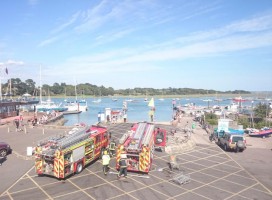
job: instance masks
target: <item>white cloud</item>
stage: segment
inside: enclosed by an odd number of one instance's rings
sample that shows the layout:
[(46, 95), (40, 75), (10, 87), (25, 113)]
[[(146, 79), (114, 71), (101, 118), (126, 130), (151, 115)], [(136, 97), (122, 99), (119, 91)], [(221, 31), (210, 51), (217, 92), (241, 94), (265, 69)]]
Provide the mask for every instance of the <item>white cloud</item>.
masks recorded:
[(59, 41), (60, 36), (55, 36), (53, 37), (52, 37), (43, 41), (38, 44), (39, 47), (42, 47), (53, 43), (57, 41), (58, 39)]
[[(268, 32), (266, 33), (262, 33), (257, 35), (251, 34), (240, 36), (232, 36), (203, 42), (199, 42), (185, 46), (179, 47), (175, 47), (169, 46), (162, 49), (155, 48), (146, 50), (142, 49), (120, 49), (117, 51), (102, 52), (98, 54), (93, 54), (89, 56), (83, 56), (70, 58), (64, 63), (57, 66), (60, 71), (65, 70), (66, 73), (71, 75), (75, 73), (83, 76), (87, 74), (120, 73), (120, 72), (151, 71), (160, 70), (160, 67), (155, 64), (166, 61), (181, 60), (197, 57), (216, 56), (221, 54), (249, 49), (264, 47), (272, 45), (272, 32)], [(53, 70), (50, 75), (54, 75)], [(50, 74), (50, 70), (46, 73)], [(54, 65), (52, 68), (56, 68)]]
[(147, 14), (151, 15), (148, 11), (144, 14), (143, 10), (147, 11), (150, 8), (154, 5), (148, 1), (129, 1), (131, 0), (126, 1), (102, 0), (98, 5), (84, 12), (83, 16), (84, 16), (82, 23), (75, 27), (75, 30), (81, 33), (89, 31), (93, 31), (108, 23), (111, 24), (116, 22), (121, 24), (125, 24), (128, 20), (130, 24), (131, 23), (135, 23), (140, 19), (145, 19)]
[(26, 64), (22, 61), (8, 60), (6, 62), (2, 62), (1, 61), (0, 66), (12, 66), (10, 65), (20, 66)]
[[(250, 18), (232, 22), (218, 27), (204, 31), (192, 32), (185, 35), (176, 35), (179, 33), (187, 33), (177, 27), (176, 31), (171, 32), (172, 39), (165, 39), (151, 30), (149, 26), (155, 27), (155, 31), (160, 30), (159, 25), (179, 18), (179, 22), (192, 19), (200, 15), (204, 15), (219, 8), (216, 4), (198, 8), (192, 10), (188, 9), (185, 13), (173, 13), (169, 12), (170, 8), (160, 18), (159, 11), (153, 8), (144, 7), (144, 2), (138, 1), (135, 4), (134, 1), (109, 1), (103, 0), (97, 6), (86, 11), (78, 11), (66, 22), (60, 25), (51, 32), (53, 36), (41, 42), (38, 46), (42, 47), (55, 42), (62, 38), (61, 32), (65, 30), (74, 31), (81, 33), (91, 32), (91, 34), (83, 34), (82, 40), (86, 38), (86, 44), (80, 53), (75, 51), (75, 55), (79, 55), (82, 51), (85, 55), (68, 58), (63, 62), (56, 63), (55, 66), (51, 66), (46, 71), (47, 76), (57, 77), (54, 69), (61, 71), (65, 71), (65, 76), (89, 77), (90, 80), (93, 75), (102, 76), (105, 74), (115, 74), (129, 72), (140, 72), (147, 73), (158, 72), (161, 70), (164, 63), (168, 62), (172, 64), (177, 61), (177, 65), (187, 59), (207, 57), (215, 57), (222, 56), (245, 50), (250, 50), (259, 48), (272, 46), (272, 14), (268, 14), (256, 16)], [(119, 39), (121, 43), (116, 43), (117, 46), (103, 45)], [(153, 12), (140, 12), (144, 8), (151, 11)], [(145, 31), (147, 27), (146, 35), (142, 35), (141, 30)], [(168, 26), (162, 31), (166, 35)], [(132, 34), (137, 31), (139, 37)], [(135, 44), (138, 40), (145, 42)], [(135, 36), (134, 38), (124, 37), (126, 36)], [(133, 19), (136, 20), (135, 24), (130, 22), (134, 22)], [(82, 43), (79, 36), (78, 41)], [(131, 44), (135, 47), (129, 48)], [(141, 2), (141, 9), (138, 8)]]
[(74, 24), (79, 17), (80, 17), (81, 13), (79, 10), (77, 13), (76, 11), (75, 15), (74, 13), (70, 19), (68, 19), (70, 20), (60, 25), (56, 28), (53, 30), (52, 29), (52, 34), (55, 34), (61, 31)]
[(115, 31), (105, 33), (107, 34), (100, 35), (97, 37), (95, 39), (96, 42), (95, 45), (99, 45), (111, 42), (124, 37), (125, 36), (133, 32), (135, 30), (132, 28), (128, 29), (126, 29)]
[(177, 38), (179, 39), (174, 42), (193, 42), (218, 38), (234, 34), (238, 34), (252, 32), (257, 32), (271, 30), (272, 28), (272, 14), (268, 14), (268, 15), (261, 16), (245, 20), (234, 22), (228, 25), (221, 27), (220, 28), (207, 31), (195, 32), (188, 36)]
[[(157, 1), (140, 1), (128, 0), (124, 1), (106, 0), (102, 0), (95, 6), (83, 11), (79, 11), (73, 14), (69, 20), (51, 31), (52, 37), (49, 39), (42, 41), (39, 45), (40, 47), (56, 41), (56, 38), (61, 38), (58, 33), (69, 27), (73, 32), (73, 30), (78, 34), (89, 32), (93, 32), (94, 33), (100, 31), (100, 35), (96, 37), (96, 46), (117, 40), (139, 29), (144, 29), (145, 27), (156, 26), (174, 20), (178, 17), (182, 17), (182, 20), (187, 20), (197, 16), (202, 15), (217, 9), (219, 6), (212, 4), (206, 4), (205, 6), (194, 9), (188, 13), (183, 14), (180, 16), (176, 16), (177, 13), (172, 14), (171, 10), (174, 5), (162, 4), (163, 5), (157, 4)], [(112, 27), (110, 26), (119, 27), (122, 31), (119, 30), (115, 32), (113, 31), (105, 32), (103, 27)], [(181, 10), (184, 6), (183, 4), (180, 8)], [(129, 27), (134, 24), (133, 28)]]
[(272, 28), (272, 14), (267, 14), (267, 15), (256, 17), (248, 20), (244, 20), (237, 22), (234, 23), (230, 25), (225, 28), (226, 30), (230, 30), (230, 32), (252, 32), (268, 30)]

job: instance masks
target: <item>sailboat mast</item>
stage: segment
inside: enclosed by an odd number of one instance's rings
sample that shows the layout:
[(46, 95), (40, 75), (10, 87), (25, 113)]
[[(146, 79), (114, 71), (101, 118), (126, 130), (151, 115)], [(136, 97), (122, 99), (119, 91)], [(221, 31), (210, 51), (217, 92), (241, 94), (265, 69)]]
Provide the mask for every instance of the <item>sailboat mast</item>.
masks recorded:
[(75, 80), (75, 90), (76, 102), (77, 100), (77, 82)]
[(11, 77), (10, 80), (10, 86), (9, 84), (10, 88), (9, 87), (10, 91), (10, 97), (12, 100), (12, 95), (11, 86), (12, 82), (11, 84)]
[(40, 104), (42, 101), (42, 88), (41, 75), (41, 64), (40, 66)]

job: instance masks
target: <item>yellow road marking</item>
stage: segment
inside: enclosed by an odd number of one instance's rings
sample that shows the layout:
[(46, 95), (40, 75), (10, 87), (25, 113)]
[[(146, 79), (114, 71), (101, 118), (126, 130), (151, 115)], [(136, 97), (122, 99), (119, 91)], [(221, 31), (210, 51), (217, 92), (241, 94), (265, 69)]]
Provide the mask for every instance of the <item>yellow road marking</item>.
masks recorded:
[(245, 170), (246, 173), (250, 176), (263, 187), (272, 195), (272, 191), (270, 190), (259, 181), (252, 175), (242, 166), (228, 155), (225, 151), (224, 153), (232, 160), (239, 166), (244, 170)]
[[(8, 191), (13, 187), (25, 176), (34, 168), (34, 166), (30, 169), (23, 175), (14, 183), (5, 191), (3, 193), (1, 196), (5, 193), (7, 193), (9, 196), (9, 192)], [(11, 199), (13, 199), (12, 197)]]
[(48, 198), (53, 200), (53, 198), (41, 187), (40, 187), (38, 183), (34, 180), (27, 174), (25, 175), (28, 176), (31, 181), (45, 194)]
[(90, 195), (84, 190), (68, 179), (66, 180), (77, 188), (84, 193), (89, 197), (92, 199), (96, 199), (94, 198)]

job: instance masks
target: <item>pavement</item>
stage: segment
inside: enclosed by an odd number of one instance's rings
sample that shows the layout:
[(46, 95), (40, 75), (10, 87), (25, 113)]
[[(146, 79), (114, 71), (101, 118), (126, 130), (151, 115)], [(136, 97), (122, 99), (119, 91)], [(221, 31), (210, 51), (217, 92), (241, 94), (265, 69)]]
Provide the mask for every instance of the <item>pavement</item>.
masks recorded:
[[(254, 139), (248, 138), (248, 147), (243, 153), (225, 152), (214, 143), (209, 142), (207, 134), (198, 125), (190, 139), (193, 146), (183, 151), (175, 152), (176, 159), (179, 169), (170, 170), (167, 164), (169, 161), (169, 153), (155, 151), (151, 172), (148, 174), (129, 173), (128, 179), (121, 178), (119, 181), (116, 177), (115, 160), (111, 160), (111, 165), (110, 173), (106, 176), (103, 175), (101, 161), (99, 160), (88, 166), (79, 174), (77, 174), (63, 181), (47, 176), (40, 177), (35, 174), (34, 167), (34, 161), (26, 155), (26, 147), (35, 145), (37, 141), (51, 135), (62, 134), (68, 130), (61, 128), (49, 128), (43, 127), (31, 129), (27, 129), (27, 133), (19, 132), (14, 132), (15, 128), (6, 126), (0, 126), (0, 139), (7, 142), (13, 147), (13, 152), (3, 164), (0, 168), (1, 177), (0, 192), (0, 200), (17, 199), (66, 199), (171, 199), (249, 199), (272, 200), (272, 173), (271, 138), (264, 139), (258, 138)], [(127, 123), (109, 125), (108, 128), (112, 134), (112, 138), (119, 139), (133, 124)], [(162, 123), (157, 125), (170, 131), (176, 129), (181, 132), (184, 126), (184, 122), (174, 126), (168, 124)], [(189, 177), (189, 181), (184, 184), (178, 184), (179, 177), (184, 178)], [(172, 137), (184, 137), (185, 135), (178, 135)], [(190, 117), (183, 122), (190, 120)]]
[(31, 128), (27, 127), (25, 130), (18, 132), (15, 131), (15, 126), (13, 124), (0, 126), (0, 141), (4, 141), (10, 145), (12, 149), (12, 154), (8, 155), (7, 158), (0, 167), (1, 180), (0, 189), (0, 194), (11, 185), (15, 182), (32, 167), (34, 163), (31, 156), (27, 156), (27, 147), (32, 147), (36, 146), (37, 142), (42, 139), (49, 137), (53, 135), (65, 133), (68, 129), (62, 128), (47, 128), (50, 126), (44, 127), (43, 126), (39, 127)]

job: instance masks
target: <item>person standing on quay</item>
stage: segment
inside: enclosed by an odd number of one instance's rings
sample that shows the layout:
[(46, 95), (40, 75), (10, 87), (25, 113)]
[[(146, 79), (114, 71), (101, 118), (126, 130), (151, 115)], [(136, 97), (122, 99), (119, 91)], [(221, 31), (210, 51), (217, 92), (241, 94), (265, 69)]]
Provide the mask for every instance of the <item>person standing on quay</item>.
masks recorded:
[(24, 119), (23, 120), (23, 115), (21, 113), (19, 117), (19, 122), (20, 130), (22, 131), (24, 129), (22, 129), (24, 125), (23, 121)]
[(127, 120), (127, 113), (124, 113), (123, 118), (125, 124)]
[(19, 127), (20, 122), (18, 117), (17, 116), (14, 120), (14, 123), (16, 128), (16, 132), (19, 132), (21, 129)]
[(107, 175), (107, 173), (109, 170), (110, 156), (109, 156), (107, 151), (104, 151), (104, 156), (103, 154), (102, 159), (103, 171), (104, 175)]

